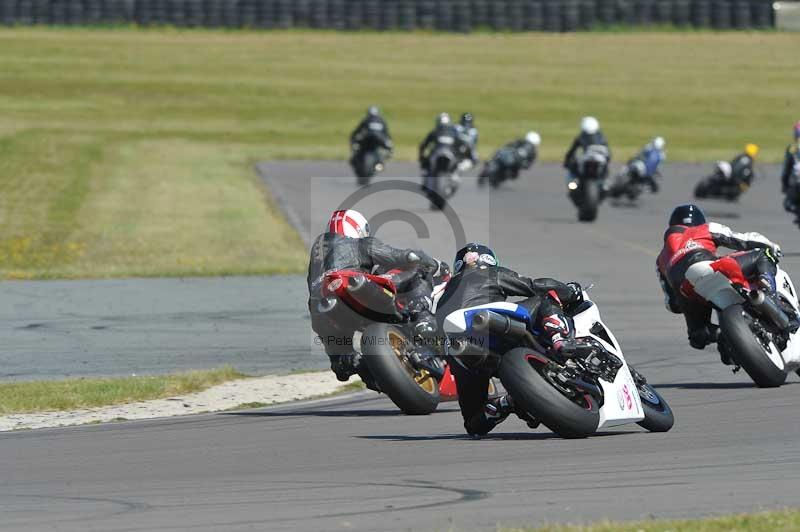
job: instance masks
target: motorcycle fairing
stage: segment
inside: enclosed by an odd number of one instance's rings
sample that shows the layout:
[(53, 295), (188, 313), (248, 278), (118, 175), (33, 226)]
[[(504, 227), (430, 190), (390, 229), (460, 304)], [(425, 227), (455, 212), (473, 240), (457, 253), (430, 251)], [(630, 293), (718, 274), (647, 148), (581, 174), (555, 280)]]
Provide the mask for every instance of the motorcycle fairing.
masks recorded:
[[(600, 342), (603, 347), (622, 361), (623, 365), (618, 371), (613, 382), (608, 382), (603, 379), (598, 379), (603, 390), (605, 401), (599, 412), (600, 416), (598, 428), (626, 424), (644, 419), (644, 414), (637, 388), (625, 360), (620, 346), (615, 336), (602, 320), (597, 305), (588, 305), (579, 313), (573, 317), (576, 337), (591, 337)], [(599, 332), (601, 326), (604, 334), (595, 334), (592, 330)], [(584, 301), (590, 301), (588, 295), (584, 292)], [(603, 336), (605, 335), (610, 339), (610, 344)]]

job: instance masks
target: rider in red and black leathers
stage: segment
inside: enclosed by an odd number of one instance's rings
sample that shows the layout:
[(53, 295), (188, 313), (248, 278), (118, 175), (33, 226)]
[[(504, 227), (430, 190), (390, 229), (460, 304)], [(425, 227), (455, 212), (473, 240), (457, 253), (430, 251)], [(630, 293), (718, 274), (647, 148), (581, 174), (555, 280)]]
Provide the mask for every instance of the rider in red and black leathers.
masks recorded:
[[(543, 332), (545, 338), (554, 350), (570, 350), (574, 343), (574, 332), (571, 327), (570, 320), (563, 312), (562, 305), (571, 303), (579, 297), (581, 290), (577, 284), (566, 284), (550, 278), (533, 279), (521, 276), (512, 270), (498, 266), (494, 253), (484, 245), (471, 243), (457, 253), (453, 269), (454, 274), (448, 283), (437, 305), (436, 316), (440, 331), (447, 315), (460, 309), (504, 300), (515, 296), (528, 298), (517, 303), (529, 311), (534, 320), (534, 326)], [(488, 385), (495, 368), (481, 365), (467, 367), (457, 359), (450, 366), (456, 381), (459, 403), (466, 431), (472, 435), (485, 435), (515, 410), (510, 396), (504, 395), (488, 401)], [(522, 417), (530, 423), (534, 420)]]
[[(707, 222), (700, 208), (694, 205), (680, 205), (674, 210), (669, 221), (669, 226), (664, 235), (664, 246), (657, 260), (657, 273), (664, 293), (667, 307), (671, 312), (684, 314), (691, 346), (700, 350), (716, 339), (716, 329), (710, 326), (711, 307), (695, 295), (692, 286), (686, 278), (687, 271), (693, 264), (704, 261), (709, 262), (712, 269), (736, 268), (744, 279), (755, 279), (771, 294), (775, 294), (775, 279), (777, 261), (780, 255), (780, 247), (757, 232), (741, 233), (733, 232), (729, 227), (713, 222)], [(719, 259), (716, 254), (718, 246), (741, 251)]]

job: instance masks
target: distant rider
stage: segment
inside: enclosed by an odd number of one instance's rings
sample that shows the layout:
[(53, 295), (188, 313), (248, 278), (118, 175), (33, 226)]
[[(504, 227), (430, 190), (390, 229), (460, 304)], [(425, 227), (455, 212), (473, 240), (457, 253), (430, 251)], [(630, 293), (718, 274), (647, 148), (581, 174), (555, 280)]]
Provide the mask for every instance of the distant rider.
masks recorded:
[[(788, 145), (786, 149), (783, 167), (781, 177), (782, 193), (787, 194), (791, 186), (800, 186), (800, 183), (791, 183), (790, 179), (794, 173), (795, 178), (800, 178), (800, 120), (793, 127), (794, 142)], [(793, 197), (787, 196), (783, 205), (787, 211), (793, 212), (797, 209)]]
[(467, 160), (471, 161), (473, 167), (478, 161), (477, 145), (479, 137), (478, 131), (474, 124), (474, 118), (471, 113), (467, 112), (461, 115), (460, 122), (455, 126), (459, 136), (460, 143), (464, 150), (463, 156)]
[[(564, 168), (568, 170), (567, 180), (569, 181), (578, 177), (579, 172), (577, 152), (586, 153), (590, 147), (603, 147), (607, 157), (607, 163), (611, 163), (611, 151), (605, 137), (600, 128), (599, 122), (595, 117), (588, 116), (583, 118), (580, 123), (580, 133), (575, 139), (565, 155), (563, 164)], [(608, 171), (609, 164), (606, 164), (606, 175)], [(601, 176), (604, 180), (607, 175)]]
[[(709, 322), (713, 308), (694, 294), (693, 283), (716, 270), (746, 279), (755, 280), (770, 296), (775, 297), (776, 288), (775, 283), (776, 265), (781, 254), (780, 246), (757, 232), (741, 233), (733, 232), (729, 227), (713, 222), (707, 222), (704, 213), (697, 205), (685, 204), (675, 208), (670, 216), (669, 225), (664, 235), (664, 246), (656, 262), (658, 278), (665, 296), (666, 306), (671, 312), (684, 315), (687, 326), (689, 342), (692, 347), (702, 350), (707, 345), (716, 341), (718, 330)], [(740, 251), (721, 258), (717, 256), (718, 246)]]
[(317, 309), (322, 298), (321, 287), (325, 274), (346, 269), (373, 273), (384, 272), (396, 268), (406, 271), (413, 269), (417, 271), (417, 275), (404, 277), (402, 293), (398, 295), (410, 317), (417, 321), (417, 331), (421, 334), (435, 333), (435, 321), (431, 313), (432, 278), (441, 264), (420, 250), (394, 248), (370, 236), (369, 225), (365, 217), (355, 210), (337, 210), (332, 214), (326, 231), (317, 237), (311, 249), (307, 280), (309, 292), (308, 306), (314, 331), (321, 339), (331, 363), (331, 368), (340, 381), (345, 381), (356, 372), (360, 356), (355, 350), (353, 344), (354, 329), (348, 324), (334, 323)]
[[(453, 268), (453, 276), (448, 283), (437, 305), (436, 316), (440, 329), (447, 315), (460, 309), (505, 300), (510, 297), (526, 297), (519, 304), (529, 310), (536, 328), (543, 331), (545, 341), (553, 350), (568, 352), (574, 347), (574, 332), (571, 326), (571, 320), (563, 313), (562, 304), (568, 305), (580, 299), (582, 292), (580, 286), (574, 283), (565, 284), (550, 278), (531, 279), (498, 265), (496, 256), (490, 248), (482, 244), (470, 243), (457, 252)], [(488, 401), (488, 385), (495, 368), (491, 367), (473, 366), (468, 367), (456, 359), (450, 366), (456, 380), (459, 403), (466, 431), (472, 435), (485, 435), (514, 411), (513, 400), (506, 394)], [(536, 424), (535, 420), (523, 417), (530, 424)]]
[(367, 111), (366, 115), (351, 134), (350, 141), (353, 153), (353, 156), (363, 150), (372, 148), (377, 146), (385, 149), (391, 152), (393, 145), (387, 124), (376, 106), (370, 106)]
[(429, 158), (431, 154), (437, 147), (443, 143), (447, 143), (457, 158), (462, 151), (462, 140), (457, 128), (451, 123), (451, 119), (449, 113), (440, 113), (437, 118), (435, 127), (425, 138), (419, 146), (418, 160), (425, 176), (429, 174), (430, 170), (429, 166)]
[(483, 184), (488, 175), (487, 173), (490, 169), (490, 164), (500, 164), (508, 170), (511, 179), (517, 179), (518, 175), (521, 170), (527, 170), (536, 160), (541, 139), (540, 135), (536, 131), (531, 131), (526, 134), (524, 138), (513, 141), (503, 146), (494, 154), (479, 178), (479, 185)]
[(639, 154), (630, 161), (629, 165), (634, 163), (634, 161), (641, 161), (644, 172), (640, 177), (650, 188), (653, 193), (658, 192), (658, 185), (656, 178), (659, 172), (659, 167), (666, 158), (665, 149), (665, 140), (662, 136), (657, 136), (642, 149)]
[(717, 164), (717, 171), (724, 180), (739, 186), (743, 184), (749, 187), (752, 183), (754, 175), (754, 165), (755, 159), (759, 151), (759, 147), (755, 144), (749, 143), (745, 145), (744, 152), (738, 155), (729, 162), (720, 160)]

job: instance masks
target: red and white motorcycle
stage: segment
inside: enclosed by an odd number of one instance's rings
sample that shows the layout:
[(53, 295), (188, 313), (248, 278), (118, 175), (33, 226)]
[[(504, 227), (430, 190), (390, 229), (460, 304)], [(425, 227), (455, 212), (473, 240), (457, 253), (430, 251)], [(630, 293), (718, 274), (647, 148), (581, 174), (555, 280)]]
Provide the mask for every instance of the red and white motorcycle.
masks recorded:
[[(420, 415), (432, 413), (441, 401), (456, 400), (455, 381), (445, 360), (441, 345), (419, 339), (414, 332), (415, 323), (409, 320), (397, 298), (398, 293), (396, 282), (406, 273), (394, 270), (384, 275), (375, 275), (355, 270), (341, 270), (327, 273), (322, 284), (323, 299), (318, 310), (335, 323), (345, 323), (361, 333), (360, 347), (362, 356), (358, 369), (359, 375), (369, 387), (385, 394), (406, 414)], [(442, 292), (449, 275), (434, 288), (432, 297), (437, 298)]]
[(751, 284), (741, 276), (741, 271), (732, 260), (728, 264), (724, 258), (713, 263), (701, 262), (690, 266), (686, 273), (686, 279), (691, 283), (695, 293), (710, 304), (716, 310), (716, 322), (720, 329), (718, 348), (725, 362), (734, 365), (734, 372), (742, 367), (759, 387), (777, 387), (784, 383), (788, 372), (798, 370), (800, 366), (800, 338), (795, 327), (790, 326), (790, 314), (800, 312), (796, 290), (788, 274), (778, 267), (776, 278), (776, 289), (777, 301), (766, 295), (762, 288)]

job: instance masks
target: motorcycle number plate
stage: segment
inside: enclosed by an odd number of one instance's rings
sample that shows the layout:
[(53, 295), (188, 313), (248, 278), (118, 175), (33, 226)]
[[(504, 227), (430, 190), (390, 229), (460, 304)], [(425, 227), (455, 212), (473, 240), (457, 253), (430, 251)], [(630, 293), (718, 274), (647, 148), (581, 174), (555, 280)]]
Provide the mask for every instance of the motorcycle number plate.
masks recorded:
[(454, 139), (451, 137), (445, 136), (441, 136), (437, 138), (437, 142), (441, 144), (445, 144), (449, 145), (454, 143)]

